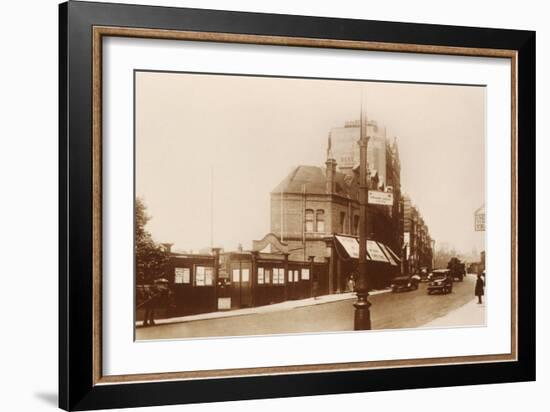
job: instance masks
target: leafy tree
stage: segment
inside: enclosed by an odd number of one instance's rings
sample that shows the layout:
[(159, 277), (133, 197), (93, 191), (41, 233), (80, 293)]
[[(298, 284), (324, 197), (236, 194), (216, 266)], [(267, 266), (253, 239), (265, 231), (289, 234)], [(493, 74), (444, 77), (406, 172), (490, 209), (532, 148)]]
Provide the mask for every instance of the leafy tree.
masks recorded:
[(155, 243), (150, 233), (146, 230), (145, 226), (151, 217), (147, 213), (145, 204), (141, 198), (136, 198), (135, 212), (136, 216), (135, 223), (135, 242), (137, 282), (142, 284), (145, 283), (150, 283), (155, 279), (162, 277), (164, 275), (165, 267), (169, 259), (169, 253), (160, 245)]

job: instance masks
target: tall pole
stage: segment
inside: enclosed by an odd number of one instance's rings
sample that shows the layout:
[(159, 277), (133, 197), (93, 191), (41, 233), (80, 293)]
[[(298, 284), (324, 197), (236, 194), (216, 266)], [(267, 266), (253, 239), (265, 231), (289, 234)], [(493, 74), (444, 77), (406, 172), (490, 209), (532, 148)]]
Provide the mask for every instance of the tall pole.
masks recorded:
[(370, 308), (371, 304), (368, 300), (367, 253), (366, 249), (367, 243), (367, 202), (368, 192), (367, 169), (367, 150), (369, 137), (367, 133), (366, 120), (363, 116), (363, 108), (361, 103), (360, 126), (360, 136), (359, 140), (360, 152), (360, 159), (359, 196), (360, 212), (359, 237), (358, 280), (356, 284), (357, 295), (357, 299), (355, 303), (354, 330), (371, 330)]
[(306, 259), (306, 229), (305, 225), (306, 203), (306, 187), (305, 183), (303, 184), (302, 185), (302, 240), (303, 258), (304, 262)]
[(281, 242), (284, 242), (284, 199), (283, 197), (284, 189), (285, 188), (281, 187), (280, 196), (280, 224), (281, 230), (280, 234)]
[(214, 180), (213, 171), (213, 165), (211, 165), (210, 172), (210, 246), (212, 251), (213, 249), (213, 242), (214, 244), (213, 237), (213, 231), (214, 231), (213, 227), (214, 223), (213, 224), (214, 214), (214, 197), (213, 178)]
[(432, 272), (435, 268), (435, 239), (433, 239), (431, 240), (432, 252)]

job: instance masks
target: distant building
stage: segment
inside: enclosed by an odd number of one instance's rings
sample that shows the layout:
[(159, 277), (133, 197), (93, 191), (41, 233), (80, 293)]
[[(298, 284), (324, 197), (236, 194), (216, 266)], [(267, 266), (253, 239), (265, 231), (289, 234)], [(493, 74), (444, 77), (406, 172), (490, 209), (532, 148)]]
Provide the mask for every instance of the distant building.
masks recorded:
[[(358, 119), (357, 121), (349, 121), (345, 123), (344, 127), (338, 127), (332, 128), (330, 132), (331, 146), (331, 151), (340, 171), (349, 175), (353, 174), (353, 170), (359, 165), (359, 147), (358, 142), (360, 135), (360, 123)], [(372, 174), (378, 173), (379, 185), (388, 185), (387, 178), (386, 157), (387, 141), (385, 128), (379, 127), (376, 121), (367, 121), (367, 133), (370, 138), (367, 150), (367, 160), (369, 168)]]
[[(394, 203), (393, 208), (383, 210), (391, 216), (390, 223), (392, 227), (387, 230), (394, 235), (389, 239), (385, 237), (385, 241), (395, 250), (399, 250), (403, 242), (403, 211), (401, 199), (401, 165), (396, 137), (391, 144), (386, 135), (386, 127), (380, 127), (376, 121), (372, 120), (367, 122), (367, 133), (369, 140), (367, 151), (367, 160), (371, 181), (370, 190), (376, 190), (391, 191), (394, 195)], [(337, 170), (347, 176), (355, 176), (359, 163), (359, 147), (358, 142), (360, 134), (360, 120), (347, 121), (343, 127), (336, 127), (331, 129), (329, 137), (329, 150), (337, 164)], [(375, 230), (366, 233), (379, 232)]]
[(432, 245), (432, 241), (429, 230), (417, 208), (413, 205), (409, 196), (403, 195), (403, 208), (404, 222), (403, 226), (404, 232), (404, 246), (406, 251), (404, 257), (407, 263), (407, 269), (410, 273), (419, 272), (423, 267), (430, 271), (432, 270), (433, 254)]
[[(287, 244), (290, 258), (306, 260), (312, 256), (317, 263), (331, 258), (332, 254), (338, 251), (334, 244), (335, 235), (340, 235), (357, 238), (359, 234), (359, 150), (358, 146), (359, 134), (359, 122), (348, 122), (345, 127), (332, 129), (329, 138), (325, 167), (304, 165), (297, 166), (271, 191), (271, 233)], [(395, 200), (393, 206), (377, 205), (369, 205), (367, 220), (367, 238), (387, 246), (398, 254), (402, 244), (403, 230), (400, 179), (400, 162), (396, 141), (390, 144), (385, 137), (385, 131), (371, 121), (368, 125), (368, 134), (373, 133), (368, 145), (369, 169), (369, 185), (372, 190), (392, 192)], [(336, 268), (330, 267), (335, 274), (331, 284), (331, 291), (340, 291), (354, 267)], [(332, 259), (332, 264), (337, 266), (336, 259)]]
[(470, 263), (468, 267), (468, 272), (471, 273), (482, 273), (485, 269), (485, 265), (486, 253), (485, 251), (481, 251), (479, 255), (479, 261)]

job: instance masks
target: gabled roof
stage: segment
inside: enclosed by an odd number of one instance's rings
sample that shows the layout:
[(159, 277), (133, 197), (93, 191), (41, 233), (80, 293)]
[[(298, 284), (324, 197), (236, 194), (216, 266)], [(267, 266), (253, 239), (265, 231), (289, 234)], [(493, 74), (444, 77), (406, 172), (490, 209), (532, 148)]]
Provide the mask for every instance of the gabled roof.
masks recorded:
[[(309, 194), (326, 194), (326, 188), (327, 180), (325, 167), (301, 165), (296, 167), (273, 189), (272, 194), (276, 194), (281, 192), (286, 193), (303, 193), (305, 185), (305, 192)], [(335, 176), (336, 186), (335, 191), (337, 195), (356, 199), (358, 191), (358, 183), (355, 177), (345, 175), (344, 173), (336, 172)]]

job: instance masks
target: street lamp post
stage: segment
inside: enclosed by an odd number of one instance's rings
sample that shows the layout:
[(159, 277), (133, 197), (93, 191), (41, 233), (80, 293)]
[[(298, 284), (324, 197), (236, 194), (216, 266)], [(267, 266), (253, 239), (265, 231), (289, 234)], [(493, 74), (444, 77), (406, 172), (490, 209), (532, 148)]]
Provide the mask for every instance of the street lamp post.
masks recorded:
[(367, 257), (366, 247), (367, 245), (367, 200), (368, 193), (367, 170), (367, 148), (369, 138), (363, 120), (363, 114), (361, 109), (359, 147), (360, 145), (360, 156), (359, 197), (360, 210), (359, 235), (358, 279), (356, 284), (357, 296), (357, 300), (354, 304), (355, 309), (354, 324), (354, 330), (371, 330), (370, 308), (371, 304), (368, 300)]

